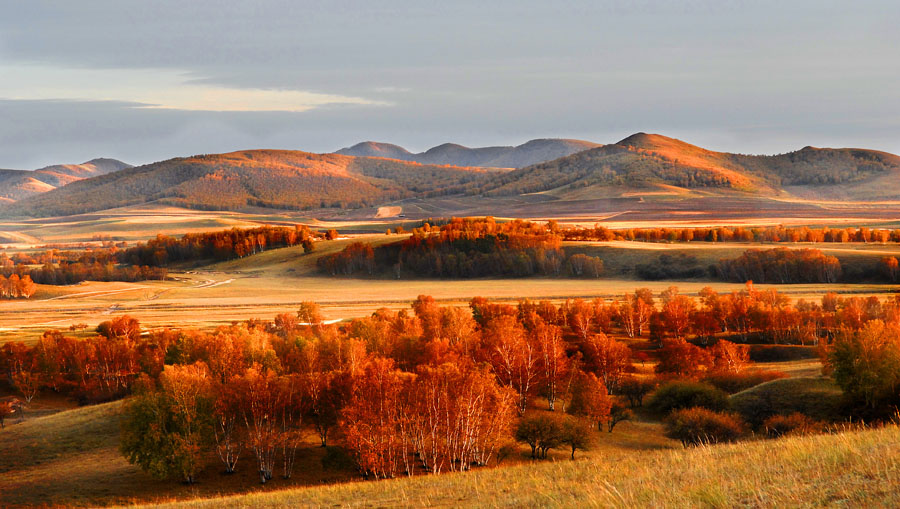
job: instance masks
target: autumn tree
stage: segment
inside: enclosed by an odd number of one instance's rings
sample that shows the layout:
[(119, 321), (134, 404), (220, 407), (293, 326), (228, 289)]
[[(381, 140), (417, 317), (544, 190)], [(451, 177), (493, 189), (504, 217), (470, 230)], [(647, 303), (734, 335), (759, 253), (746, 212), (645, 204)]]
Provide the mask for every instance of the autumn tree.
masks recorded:
[(572, 390), (571, 398), (567, 409), (568, 413), (582, 416), (597, 425), (598, 429), (602, 430), (602, 426), (609, 416), (612, 404), (612, 400), (608, 395), (605, 384), (592, 373), (581, 373), (577, 378)]
[(159, 389), (151, 388), (133, 398), (126, 407), (122, 425), (123, 433), (120, 448), (128, 460), (156, 477), (165, 478), (179, 474), (187, 483), (193, 483), (202, 467), (205, 450), (212, 438), (212, 399), (209, 391), (210, 385), (208, 373), (203, 363), (185, 366), (170, 366), (160, 375)]
[(883, 417), (896, 409), (900, 401), (900, 331), (897, 324), (886, 324), (879, 320), (868, 321), (859, 331), (842, 331), (835, 339), (828, 352), (826, 360), (833, 373), (834, 378), (863, 415), (869, 417)]
[(518, 408), (520, 413), (524, 413), (528, 400), (535, 388), (540, 372), (538, 363), (540, 356), (539, 350), (536, 344), (528, 338), (524, 329), (517, 321), (515, 316), (504, 315), (490, 321), (483, 332), (485, 353), (492, 365), (495, 373), (502, 384), (512, 388), (519, 394)]
[(352, 394), (342, 413), (341, 426), (345, 436), (347, 445), (354, 457), (360, 471), (365, 477), (392, 478), (407, 464), (410, 445), (401, 433), (402, 428), (407, 425), (410, 414), (404, 399), (405, 386), (409, 381), (410, 377), (394, 367), (393, 360), (382, 358), (375, 358), (368, 361), (354, 381)]
[(272, 478), (277, 450), (280, 437), (279, 427), (280, 423), (278, 419), (282, 402), (279, 396), (278, 378), (274, 372), (257, 365), (247, 369), (243, 376), (235, 380), (244, 398), (243, 412), (242, 419), (246, 427), (248, 444), (253, 451), (256, 459), (260, 480), (263, 484)]
[(575, 460), (575, 451), (579, 450), (583, 451), (591, 449), (593, 442), (593, 430), (591, 426), (581, 419), (574, 418), (570, 418), (563, 421), (560, 433), (559, 442), (569, 448), (571, 452), (570, 459)]
[(217, 455), (225, 466), (225, 473), (229, 474), (234, 473), (236, 465), (244, 446), (244, 431), (240, 425), (245, 402), (241, 385), (232, 381), (217, 383), (213, 381), (215, 400), (213, 412), (213, 429)]
[(655, 368), (656, 372), (662, 374), (670, 374), (689, 378), (698, 376), (707, 370), (711, 362), (710, 355), (705, 350), (682, 339), (668, 339), (663, 341), (663, 347), (658, 351), (659, 361)]
[(631, 349), (623, 343), (615, 340), (602, 333), (590, 336), (582, 345), (582, 350), (584, 354), (583, 369), (597, 375), (603, 382), (607, 389), (611, 392), (616, 390), (620, 381), (631, 366)]
[(529, 333), (533, 343), (537, 345), (542, 383), (544, 387), (544, 394), (548, 401), (548, 407), (551, 411), (555, 410), (555, 403), (560, 394), (560, 385), (567, 375), (570, 363), (566, 351), (561, 329), (554, 325), (548, 325), (541, 320)]
[(558, 447), (562, 442), (563, 436), (562, 417), (550, 414), (543, 414), (523, 417), (515, 430), (515, 437), (517, 441), (522, 442), (530, 446), (532, 459), (545, 459), (549, 450)]

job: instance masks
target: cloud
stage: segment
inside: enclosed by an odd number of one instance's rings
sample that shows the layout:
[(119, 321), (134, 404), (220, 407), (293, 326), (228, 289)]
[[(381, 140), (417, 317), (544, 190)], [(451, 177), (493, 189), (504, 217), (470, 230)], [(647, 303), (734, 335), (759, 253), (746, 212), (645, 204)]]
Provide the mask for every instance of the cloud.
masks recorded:
[(0, 75), (7, 77), (0, 84), (0, 99), (13, 100), (46, 100), (109, 101), (134, 104), (141, 108), (223, 112), (277, 111), (284, 112), (304, 112), (315, 108), (334, 105), (387, 106), (392, 103), (355, 96), (286, 89), (241, 88), (206, 83), (192, 78), (190, 73), (171, 69), (77, 69), (32, 65), (0, 65)]

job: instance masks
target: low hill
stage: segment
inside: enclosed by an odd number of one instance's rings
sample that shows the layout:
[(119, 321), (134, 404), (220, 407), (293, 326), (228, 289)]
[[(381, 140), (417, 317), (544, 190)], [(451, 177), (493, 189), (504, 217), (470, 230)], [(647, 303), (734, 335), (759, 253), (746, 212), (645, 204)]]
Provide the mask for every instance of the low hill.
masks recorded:
[(338, 154), (367, 157), (383, 157), (429, 164), (506, 168), (519, 168), (555, 159), (600, 146), (598, 144), (582, 140), (562, 139), (536, 139), (517, 146), (502, 146), (471, 148), (456, 144), (448, 143), (437, 146), (420, 153), (412, 153), (405, 149), (396, 145), (374, 142), (364, 142), (337, 151)]
[(50, 192), (22, 200), (3, 209), (3, 214), (35, 216), (68, 215), (152, 202), (206, 210), (233, 210), (254, 207), (289, 209), (307, 209), (333, 207), (356, 208), (411, 196), (430, 196), (463, 192), (497, 170), (429, 165), (387, 159), (361, 158), (332, 154), (314, 154), (297, 151), (267, 150), (251, 150), (220, 154), (178, 158), (124, 170), (76, 182)]
[(429, 475), (385, 481), (350, 483), (171, 503), (160, 507), (245, 507), (356, 506), (376, 507), (413, 506), (495, 507), (499, 506), (584, 507), (895, 507), (900, 503), (900, 449), (894, 446), (900, 438), (900, 428), (891, 426), (881, 429), (748, 442), (671, 451), (651, 451), (612, 456), (583, 456), (581, 460), (538, 463), (453, 474)]
[(103, 175), (133, 167), (115, 159), (98, 158), (81, 164), (73, 164), (55, 165), (31, 171), (13, 170), (0, 170), (0, 199), (7, 199), (4, 201), (14, 201), (47, 192), (75, 181), (96, 176)]
[(881, 188), (876, 196), (868, 192), (848, 193), (847, 199), (899, 199), (900, 192), (900, 157), (882, 152), (860, 149), (822, 149), (809, 147), (790, 153), (771, 156), (744, 155), (710, 151), (675, 139), (653, 134), (637, 133), (618, 142), (496, 176), (474, 192), (490, 195), (512, 195), (556, 190), (571, 191), (590, 186), (615, 187), (634, 187), (668, 185), (691, 189), (728, 190), (770, 195), (784, 194), (787, 186), (815, 188), (838, 186), (863, 189), (867, 182), (887, 176), (895, 177), (893, 185)]

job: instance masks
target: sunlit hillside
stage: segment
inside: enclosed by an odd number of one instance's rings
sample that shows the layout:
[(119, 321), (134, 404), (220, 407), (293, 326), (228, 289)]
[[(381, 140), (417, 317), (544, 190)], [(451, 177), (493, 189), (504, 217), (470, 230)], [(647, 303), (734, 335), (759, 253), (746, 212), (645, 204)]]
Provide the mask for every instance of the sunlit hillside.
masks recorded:
[(491, 171), (486, 169), (426, 165), (385, 159), (361, 158), (331, 154), (316, 154), (294, 151), (252, 150), (223, 154), (178, 158), (134, 168), (93, 179), (77, 182), (44, 196), (35, 196), (9, 207), (5, 214), (39, 216), (66, 215), (153, 202), (199, 209), (226, 210), (254, 207), (285, 209), (302, 209), (334, 207), (352, 208), (380, 203), (413, 195), (422, 196), (462, 192)]
[[(590, 186), (631, 187), (669, 185), (692, 189), (731, 190), (770, 195), (781, 194), (783, 186), (854, 187), (884, 175), (897, 175), (900, 170), (900, 157), (882, 152), (858, 149), (820, 149), (808, 147), (798, 151), (774, 156), (756, 156), (716, 152), (660, 135), (638, 133), (613, 144), (592, 149), (553, 161), (528, 167), (495, 177), (477, 191), (490, 195), (506, 195), (564, 189), (571, 191)], [(880, 190), (878, 195), (848, 195), (851, 199), (900, 198), (900, 188), (895, 185)]]
[(403, 506), (474, 507), (516, 506), (521, 507), (810, 507), (831, 506), (854, 507), (896, 507), (900, 502), (900, 450), (895, 445), (900, 438), (900, 429), (892, 426), (884, 429), (792, 438), (627, 455), (595, 456), (465, 473), (308, 488), (184, 502), (162, 507), (273, 507), (306, 506), (389, 507)]

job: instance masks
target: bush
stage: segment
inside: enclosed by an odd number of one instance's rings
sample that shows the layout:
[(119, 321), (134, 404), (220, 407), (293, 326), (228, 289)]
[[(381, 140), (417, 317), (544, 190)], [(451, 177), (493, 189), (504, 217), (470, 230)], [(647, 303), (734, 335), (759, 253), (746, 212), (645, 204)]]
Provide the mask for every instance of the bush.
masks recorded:
[(748, 371), (739, 373), (722, 373), (712, 374), (704, 378), (703, 382), (710, 384), (723, 391), (730, 394), (734, 394), (766, 382), (787, 377), (785, 373), (777, 371)]
[(710, 443), (734, 442), (744, 434), (744, 425), (739, 416), (731, 413), (716, 412), (703, 408), (696, 407), (687, 409), (676, 410), (664, 421), (665, 435), (670, 438), (680, 440), (684, 446), (691, 446)]
[(646, 406), (657, 415), (666, 415), (675, 410), (688, 408), (699, 407), (714, 411), (722, 411), (730, 409), (728, 394), (713, 386), (705, 383), (689, 381), (673, 381), (662, 385), (650, 398)]
[(794, 413), (789, 415), (775, 415), (765, 420), (763, 424), (763, 428), (769, 437), (774, 438), (794, 434), (806, 434), (818, 432), (824, 430), (824, 424), (800, 413)]
[(559, 447), (564, 439), (564, 427), (563, 419), (555, 415), (541, 414), (543, 415), (526, 416), (519, 423), (515, 431), (516, 440), (531, 446), (531, 459), (545, 459), (549, 449)]
[(642, 407), (644, 397), (655, 388), (657, 384), (655, 380), (640, 379), (633, 377), (627, 377), (619, 382), (616, 393), (628, 399), (630, 406), (635, 407)]

